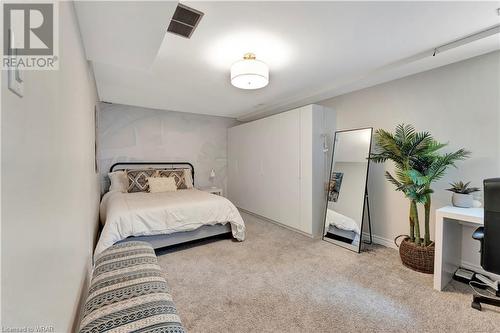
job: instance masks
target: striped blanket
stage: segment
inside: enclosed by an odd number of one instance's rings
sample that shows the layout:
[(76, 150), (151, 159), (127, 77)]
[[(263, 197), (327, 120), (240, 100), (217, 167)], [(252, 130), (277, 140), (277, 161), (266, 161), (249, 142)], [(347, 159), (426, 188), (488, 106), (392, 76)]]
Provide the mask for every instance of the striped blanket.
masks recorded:
[(167, 333), (184, 333), (184, 329), (176, 312), (176, 308), (168, 291), (167, 283), (163, 276), (153, 249), (147, 242), (126, 242), (114, 245), (95, 257), (95, 265), (89, 293), (85, 304), (83, 316), (80, 326), (80, 332), (144, 332)]

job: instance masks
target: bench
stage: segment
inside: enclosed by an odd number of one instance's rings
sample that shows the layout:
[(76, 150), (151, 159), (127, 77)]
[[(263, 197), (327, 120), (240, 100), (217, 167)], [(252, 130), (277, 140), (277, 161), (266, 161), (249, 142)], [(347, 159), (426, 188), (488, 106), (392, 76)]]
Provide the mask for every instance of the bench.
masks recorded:
[(185, 332), (178, 315), (161, 268), (158, 264), (156, 255), (150, 244), (145, 242), (134, 241), (116, 244), (104, 251), (95, 258), (95, 264), (88, 294), (83, 311), (79, 333), (112, 331), (117, 332), (146, 332), (181, 333)]

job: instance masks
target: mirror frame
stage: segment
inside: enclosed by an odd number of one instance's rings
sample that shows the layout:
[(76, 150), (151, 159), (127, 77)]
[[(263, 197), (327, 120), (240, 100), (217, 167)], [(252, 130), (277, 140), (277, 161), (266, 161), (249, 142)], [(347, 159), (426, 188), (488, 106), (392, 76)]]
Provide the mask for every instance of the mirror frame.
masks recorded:
[(363, 231), (365, 216), (366, 206), (368, 198), (368, 184), (370, 161), (369, 157), (371, 153), (373, 140), (373, 127), (361, 127), (363, 128), (358, 128), (341, 130), (335, 131), (333, 140), (331, 160), (328, 177), (328, 184), (329, 184), (331, 177), (334, 159), (337, 134), (340, 133), (356, 131), (369, 129), (371, 133), (368, 153), (367, 160), (367, 165), (365, 181), (365, 188), (363, 200), (363, 205), (361, 223), (360, 230), (361, 232), (357, 251), (340, 241), (328, 238), (325, 234), (326, 228), (325, 221), (328, 208), (328, 189), (326, 195), (326, 202), (324, 214), (323, 223), (322, 240), (336, 245), (357, 253), (361, 253), (361, 248), (363, 241)]

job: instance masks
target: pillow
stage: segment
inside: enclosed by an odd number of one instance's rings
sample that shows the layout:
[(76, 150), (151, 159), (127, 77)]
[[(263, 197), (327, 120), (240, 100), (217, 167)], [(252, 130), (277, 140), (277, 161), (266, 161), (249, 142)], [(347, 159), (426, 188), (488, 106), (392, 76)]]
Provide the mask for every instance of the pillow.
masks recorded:
[(157, 169), (136, 169), (134, 170), (128, 170), (126, 171), (128, 179), (128, 186), (127, 190), (129, 193), (138, 192), (148, 192), (148, 186), (147, 177), (153, 177), (157, 175)]
[(159, 169), (158, 172), (157, 176), (160, 177), (172, 177), (175, 179), (176, 185), (178, 189), (183, 189), (192, 188), (192, 181), (189, 181), (193, 178), (190, 177), (190, 179), (186, 179), (185, 174), (185, 170), (188, 170), (186, 169)]
[(184, 178), (186, 187), (189, 189), (193, 188), (193, 183), (192, 174), (190, 169), (184, 169)]
[(164, 192), (175, 191), (177, 190), (176, 181), (174, 177), (147, 177), (147, 182), (149, 186), (149, 192), (152, 193)]
[(109, 173), (108, 174), (111, 184), (110, 183), (109, 191), (115, 191), (119, 192), (126, 193), (129, 185), (127, 174), (125, 171), (119, 170), (121, 171), (117, 171)]

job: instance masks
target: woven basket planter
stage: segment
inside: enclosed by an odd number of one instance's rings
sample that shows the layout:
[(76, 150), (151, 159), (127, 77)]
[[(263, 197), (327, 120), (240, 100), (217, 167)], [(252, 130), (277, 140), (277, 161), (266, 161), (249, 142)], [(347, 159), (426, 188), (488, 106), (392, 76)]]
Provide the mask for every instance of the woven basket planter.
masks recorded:
[(399, 253), (403, 264), (407, 267), (413, 270), (424, 273), (429, 274), (433, 274), (434, 270), (434, 258), (435, 248), (434, 243), (426, 247), (422, 246), (418, 246), (411, 242), (408, 237), (405, 237), (399, 246)]

